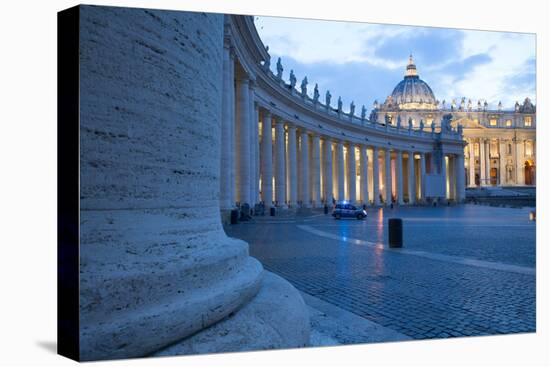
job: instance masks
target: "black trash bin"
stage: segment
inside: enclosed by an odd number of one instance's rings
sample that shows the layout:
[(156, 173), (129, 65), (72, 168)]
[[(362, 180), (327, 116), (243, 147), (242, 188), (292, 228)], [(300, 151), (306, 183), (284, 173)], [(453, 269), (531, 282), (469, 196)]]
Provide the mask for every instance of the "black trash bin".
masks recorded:
[(275, 216), (275, 207), (271, 207), (270, 210), (270, 216)]
[(388, 220), (389, 248), (401, 248), (403, 245), (403, 232), (402, 219), (398, 218), (390, 218)]
[(324, 213), (325, 215), (328, 214), (328, 205), (325, 204), (324, 207)]
[(235, 209), (231, 210), (230, 224), (237, 224), (238, 222), (239, 213), (238, 209)]

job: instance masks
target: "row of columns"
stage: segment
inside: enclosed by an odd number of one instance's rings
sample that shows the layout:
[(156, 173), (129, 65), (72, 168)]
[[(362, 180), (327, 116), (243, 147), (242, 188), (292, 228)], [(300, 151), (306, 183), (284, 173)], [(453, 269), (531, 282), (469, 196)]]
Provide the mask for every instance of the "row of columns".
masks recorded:
[[(330, 204), (332, 200), (345, 200), (355, 203), (390, 204), (393, 197), (398, 204), (404, 204), (407, 195), (409, 205), (425, 198), (426, 161), (424, 152), (404, 151), (375, 146), (369, 146), (342, 141), (319, 135), (285, 122), (281, 117), (273, 115), (269, 109), (260, 108), (254, 98), (255, 81), (241, 71), (236, 73), (234, 55), (229, 46), (224, 48), (223, 69), (223, 86), (224, 90), (222, 104), (220, 180), (220, 201), (222, 209), (230, 209), (236, 204), (255, 204), (263, 201), (267, 206), (320, 206), (322, 202)], [(456, 174), (457, 193), (462, 192), (459, 181), (463, 174)], [(407, 157), (407, 166), (403, 166), (404, 152)], [(420, 158), (415, 166), (415, 155)], [(356, 158), (356, 148), (360, 152)], [(385, 164), (380, 167), (381, 159)]]

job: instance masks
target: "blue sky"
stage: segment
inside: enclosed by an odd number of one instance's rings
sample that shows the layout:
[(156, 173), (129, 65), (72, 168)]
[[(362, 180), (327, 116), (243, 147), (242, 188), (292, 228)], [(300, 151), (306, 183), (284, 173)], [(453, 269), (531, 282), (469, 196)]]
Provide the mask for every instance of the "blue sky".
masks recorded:
[(420, 77), (430, 85), (437, 99), (449, 102), (454, 98), (471, 98), (475, 106), (478, 99), (486, 100), (493, 109), (501, 100), (505, 109), (512, 109), (516, 100), (522, 102), (527, 96), (536, 103), (536, 57), (535, 52), (536, 40), (534, 34), (528, 34), (422, 27), (268, 17), (255, 17), (255, 23), (261, 38), (272, 56), (271, 67), (274, 71), (277, 58), (281, 57), (284, 68), (283, 77), (286, 81), (292, 68), (299, 84), (306, 74), (309, 82), (308, 91), (312, 95), (314, 84), (318, 83), (322, 101), (327, 89), (332, 93), (333, 106), (341, 95), (345, 110), (349, 110), (349, 104), (353, 100), (359, 112), (363, 103), (370, 110), (375, 99), (381, 102), (390, 94), (395, 86), (403, 77), (409, 54), (413, 54)]

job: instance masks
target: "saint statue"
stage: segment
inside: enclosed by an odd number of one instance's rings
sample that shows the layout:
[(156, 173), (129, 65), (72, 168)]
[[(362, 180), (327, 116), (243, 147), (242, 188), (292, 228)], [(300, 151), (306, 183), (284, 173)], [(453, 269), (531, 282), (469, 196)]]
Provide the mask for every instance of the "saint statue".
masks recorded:
[(277, 78), (281, 79), (282, 78), (283, 70), (284, 70), (281, 62), (281, 58), (279, 57), (276, 65), (277, 73)]
[(520, 108), (519, 102), (517, 101), (516, 100), (515, 107), (515, 112), (518, 112)]
[(329, 107), (331, 102), (331, 95), (329, 90), (327, 90), (325, 97), (326, 106)]
[(484, 103), (484, 109), (483, 107), (484, 111), (487, 110), (488, 104), (488, 103), (486, 100)]
[(268, 57), (264, 62), (263, 66), (265, 71), (269, 71), (270, 69), (270, 58)]
[(436, 122), (432, 121), (431, 125), (431, 129), (432, 135), (435, 131), (435, 123)]
[(319, 99), (319, 96), (318, 85), (316, 82), (314, 89), (314, 94), (313, 99), (315, 103), (317, 103)]
[(365, 106), (363, 105), (362, 104), (361, 115), (361, 119), (364, 120), (365, 120), (366, 116), (366, 111), (367, 111)]
[(353, 116), (355, 111), (355, 105), (353, 101), (352, 101), (350, 105), (350, 116)]
[(338, 102), (338, 111), (339, 113), (342, 112), (342, 101), (340, 96), (339, 95)]
[(378, 121), (378, 115), (375, 110), (372, 110), (369, 116), (369, 120), (373, 123), (371, 124), (376, 124)]
[(460, 104), (460, 110), (464, 110), (465, 98), (466, 97), (462, 97)]
[(453, 112), (456, 108), (456, 103), (455, 99), (452, 99), (451, 105), (451, 109)]
[(302, 96), (306, 96), (307, 94), (307, 85), (308, 83), (307, 76), (305, 76), (301, 83), (301, 92)]
[(422, 118), (420, 121), (420, 131), (423, 131), (424, 129), (424, 122)]
[(291, 68), (290, 74), (290, 78), (289, 76), (290, 81), (290, 85), (291, 89), (294, 89), (296, 85), (296, 81), (297, 81), (293, 71)]
[(472, 109), (472, 102), (470, 98), (468, 101), (468, 106), (467, 104), (468, 111), (471, 111)]
[(373, 104), (373, 109), (378, 109), (379, 105), (378, 101), (376, 99)]
[(397, 129), (400, 129), (401, 127), (401, 117), (402, 116), (398, 115), (397, 120)]
[(498, 111), (501, 111), (502, 109), (502, 103), (503, 102), (499, 101), (498, 106)]
[(413, 124), (412, 117), (409, 117), (408, 122), (409, 131), (410, 130), (412, 130), (413, 126)]

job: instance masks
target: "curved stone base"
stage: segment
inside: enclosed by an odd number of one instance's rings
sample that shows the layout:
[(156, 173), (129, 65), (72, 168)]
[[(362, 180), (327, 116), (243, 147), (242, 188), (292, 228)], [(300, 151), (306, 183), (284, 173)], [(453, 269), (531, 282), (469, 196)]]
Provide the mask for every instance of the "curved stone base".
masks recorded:
[(260, 291), (251, 301), (229, 317), (169, 347), (155, 353), (151, 356), (167, 356), (245, 351), (292, 348), (303, 347), (309, 345), (310, 329), (309, 313), (301, 295), (292, 285), (282, 278), (272, 273), (265, 271)]

